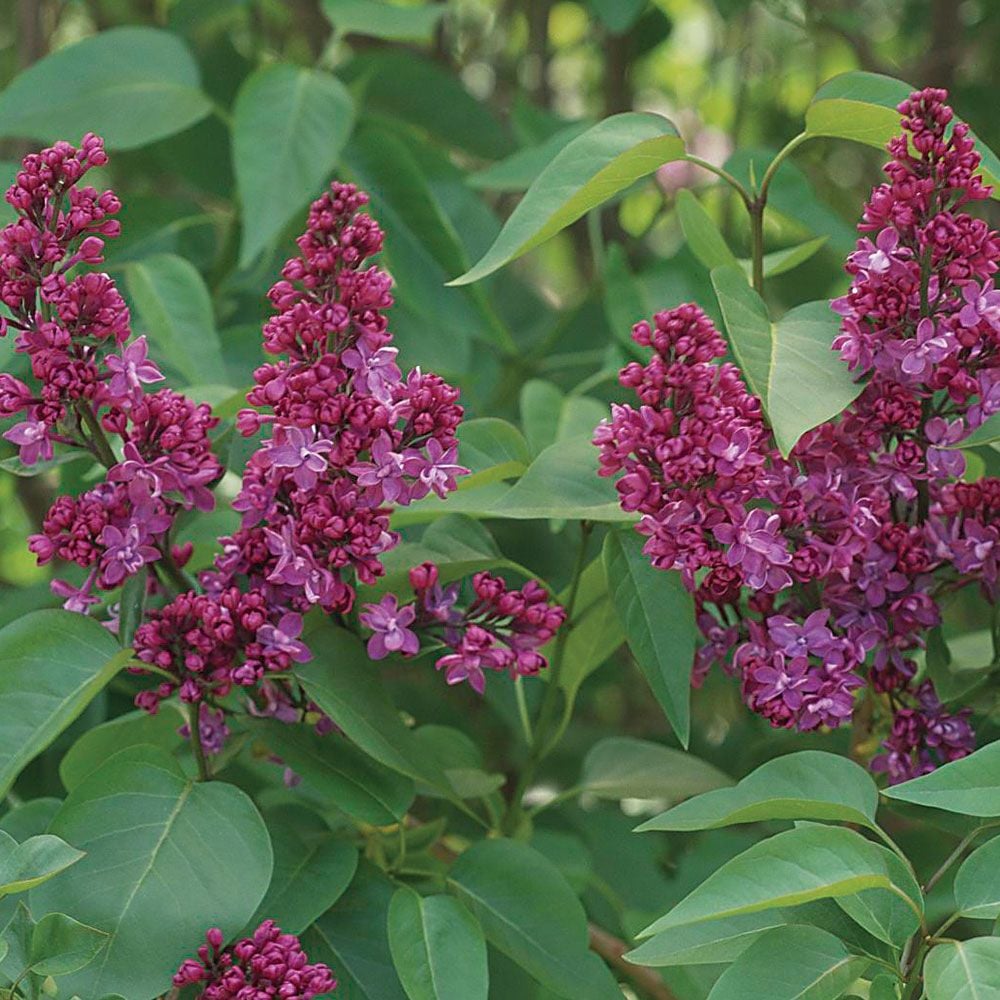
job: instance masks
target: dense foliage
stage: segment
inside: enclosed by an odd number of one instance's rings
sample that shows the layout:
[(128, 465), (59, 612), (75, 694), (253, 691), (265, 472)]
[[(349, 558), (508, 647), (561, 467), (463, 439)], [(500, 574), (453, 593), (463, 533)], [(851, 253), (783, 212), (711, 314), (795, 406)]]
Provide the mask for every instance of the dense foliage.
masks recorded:
[[(1000, 996), (1000, 749), (996, 676), (1000, 663), (1000, 420), (999, 159), (958, 114), (990, 133), (974, 87), (944, 59), (913, 66), (923, 90), (896, 78), (925, 31), (955, 32), (900, 5), (866, 12), (897, 30), (875, 46), (837, 4), (659, 2), (394, 4), (369, 0), (19, 4), (16, 70), (0, 96), (8, 188), (0, 238), (0, 819), (0, 997), (93, 1000), (648, 998), (652, 1000), (947, 1000)], [(748, 43), (730, 62), (728, 31), (770, 43), (788, 59), (780, 73)], [(995, 19), (970, 3), (962, 15), (986, 44)], [(691, 49), (711, 35), (718, 48), (695, 73)], [(727, 65), (736, 100), (709, 71)]]

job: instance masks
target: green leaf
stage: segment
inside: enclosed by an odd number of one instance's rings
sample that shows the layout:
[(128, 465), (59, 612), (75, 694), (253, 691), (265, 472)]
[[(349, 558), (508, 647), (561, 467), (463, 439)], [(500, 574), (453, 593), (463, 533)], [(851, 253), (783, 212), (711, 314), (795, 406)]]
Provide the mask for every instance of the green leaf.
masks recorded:
[(69, 978), (59, 988), (88, 997), (115, 991), (134, 998), (155, 996), (193, 947), (192, 928), (220, 927), (227, 939), (243, 928), (266, 892), (272, 869), (272, 850), (264, 822), (246, 793), (222, 781), (196, 783), (186, 778), (168, 754), (151, 747), (137, 747), (118, 752), (72, 791), (52, 823), (51, 831), (87, 852), (86, 858), (55, 880), (31, 891), (31, 909), (36, 915), (70, 910), (76, 918), (110, 935), (99, 960)]
[(118, 636), (119, 640), (124, 647), (131, 647), (135, 630), (142, 621), (145, 606), (149, 573), (149, 566), (143, 566), (139, 571), (128, 577), (121, 591)]
[(773, 820), (818, 820), (847, 822), (874, 828), (878, 794), (875, 784), (866, 771), (849, 759), (832, 753), (808, 750), (787, 754), (769, 761), (744, 778), (734, 787), (711, 791), (674, 807), (638, 827), (639, 831), (657, 830), (680, 831), (711, 829), (735, 824)]
[(0, 792), (5, 793), (23, 768), (69, 726), (131, 656), (131, 650), (122, 650), (114, 637), (95, 620), (75, 613), (52, 609), (32, 612), (0, 629), (0, 660), (3, 664), (0, 681)]
[[(816, 900), (851, 895), (865, 889), (877, 888), (905, 894), (905, 887), (895, 886), (891, 877), (893, 869), (886, 857), (892, 853), (850, 829), (804, 824), (755, 844), (714, 872), (666, 914), (643, 931), (641, 936), (649, 936), (677, 926)], [(919, 898), (910, 900), (916, 910), (920, 905)]]
[(991, 446), (1000, 441), (1000, 412), (996, 412), (966, 438), (951, 447), (966, 449)]
[(0, 840), (0, 896), (27, 891), (45, 882), (69, 868), (81, 860), (85, 853), (72, 846), (57, 836), (49, 834), (39, 834), (18, 845), (9, 835), (4, 834)]
[(727, 244), (722, 234), (709, 214), (694, 194), (689, 189), (681, 189), (676, 195), (676, 208), (684, 236), (692, 253), (708, 270), (725, 266), (738, 267), (739, 263)]
[(409, 572), (413, 566), (425, 561), (432, 561), (438, 566), (441, 580), (446, 583), (464, 577), (470, 573), (499, 566), (517, 567), (503, 556), (487, 528), (480, 522), (460, 514), (447, 514), (428, 526), (419, 541), (402, 543), (383, 556), (385, 575), (373, 589), (374, 593), (410, 591)]
[(458, 485), (460, 490), (520, 476), (527, 468), (531, 460), (531, 455), (524, 437), (518, 429), (506, 421), (496, 418), (487, 417), (464, 421), (458, 428), (459, 447), (458, 460), (469, 469), (471, 474), (459, 478)]
[[(776, 276), (789, 272), (816, 254), (828, 242), (828, 237), (820, 236), (789, 248), (765, 254), (763, 258), (763, 274), (764, 278)], [(752, 272), (752, 261), (740, 258), (739, 263), (748, 279)]]
[(769, 1000), (837, 1000), (868, 965), (868, 959), (850, 954), (844, 944), (830, 933), (815, 927), (789, 925), (769, 930), (747, 948), (721, 976), (710, 993), (709, 1000), (744, 1000), (749, 996), (767, 996)]
[(588, 396), (567, 394), (552, 383), (538, 379), (530, 379), (522, 388), (519, 401), (521, 417), (532, 455), (536, 455), (551, 445), (558, 442), (592, 438), (596, 426), (608, 416), (607, 405)]
[(647, 939), (624, 956), (633, 964), (658, 967), (719, 963), (733, 961), (767, 930), (786, 925), (790, 920), (789, 914), (795, 910), (776, 909), (745, 914), (668, 929)]
[(466, 251), (456, 228), (444, 210), (413, 148), (387, 127), (364, 123), (358, 128), (343, 154), (343, 170), (369, 193), (386, 237), (381, 263), (392, 273), (397, 304), (394, 314), (394, 330), (402, 364), (433, 364), (439, 371), (464, 372), (469, 364), (471, 335), (475, 333), (508, 349), (511, 345), (507, 329), (496, 316), (483, 289), (449, 289), (444, 286), (448, 275), (467, 267)]
[(451, 282), (455, 286), (477, 281), (544, 242), (592, 209), (602, 204), (663, 164), (683, 155), (683, 142), (670, 120), (656, 114), (631, 112), (613, 116), (599, 123), (568, 143), (542, 171), (509, 218), (491, 248), (473, 268)]
[(949, 643), (945, 640), (942, 628), (938, 625), (927, 632), (925, 661), (928, 675), (933, 682), (936, 695), (947, 703), (967, 694), (995, 669), (991, 630), (985, 629), (962, 633)]
[(567, 144), (588, 129), (592, 123), (584, 120), (566, 126), (537, 145), (527, 147), (484, 169), (468, 176), (467, 183), (473, 189), (502, 192), (517, 192), (526, 191), (542, 171)]
[(29, 966), (34, 973), (44, 976), (62, 976), (82, 969), (93, 960), (108, 940), (107, 933), (82, 923), (62, 913), (49, 913), (36, 924), (32, 933)]
[(783, 455), (787, 456), (803, 433), (841, 413), (861, 392), (863, 385), (853, 380), (846, 366), (832, 349), (832, 342), (839, 329), (839, 320), (826, 301), (807, 303), (790, 310), (776, 323), (770, 322), (764, 302), (748, 284), (739, 268), (715, 268), (711, 275), (734, 353), (752, 392), (760, 398)]
[[(477, 745), (461, 731), (453, 728), (431, 724), (422, 726), (414, 732), (416, 740), (428, 758), (434, 761), (447, 778), (453, 798), (461, 799), (486, 797), (505, 783), (504, 775), (487, 773), (483, 768), (482, 754)], [(434, 797), (442, 797), (442, 791), (422, 786), (418, 790), (418, 794)]]
[(403, 886), (392, 896), (388, 916), (388, 936), (393, 961), (409, 1000), (486, 1000), (489, 982), (486, 945), (481, 928), (468, 909), (451, 896), (437, 895), (423, 897), (412, 889)]
[(354, 34), (378, 38), (386, 41), (407, 42), (430, 42), (446, 9), (444, 5), (404, 6), (372, 0), (322, 0), (323, 9), (334, 28), (342, 35)]
[(298, 806), (287, 806), (267, 814), (267, 823), (274, 854), (274, 868), (270, 887), (247, 926), (248, 934), (265, 919), (273, 919), (285, 932), (298, 935), (337, 902), (351, 883), (358, 865), (358, 849), (351, 842), (336, 837), (314, 813)]
[(19, 842), (46, 831), (53, 817), (61, 805), (62, 800), (54, 797), (41, 797), (26, 801), (12, 808), (0, 818), (0, 829)]
[[(363, 100), (367, 112), (375, 111), (394, 116), (402, 126), (415, 128), (446, 146), (458, 148), (480, 158), (491, 160), (505, 156), (513, 150), (509, 133), (489, 105), (474, 98), (465, 87), (458, 75), (434, 60), (421, 55), (412, 49), (380, 48), (354, 56), (344, 70), (344, 77), (363, 94)], [(442, 114), (442, 108), (447, 108), (447, 114)]]
[(1000, 741), (996, 741), (981, 748), (968, 756), (944, 765), (927, 775), (884, 789), (882, 794), (890, 799), (938, 809), (967, 816), (989, 818), (1000, 817)]
[(440, 769), (421, 750), (411, 730), (407, 729), (379, 682), (378, 666), (368, 658), (360, 641), (348, 631), (330, 624), (325, 624), (310, 631), (307, 640), (315, 658), (296, 670), (296, 675), (308, 694), (351, 740), (377, 761), (404, 775), (450, 792), (450, 786)]
[[(836, 898), (834, 902), (859, 925), (877, 939), (900, 949), (919, 927), (919, 916), (902, 896), (884, 892), (880, 889), (866, 889), (855, 894)], [(885, 856), (892, 882), (903, 890), (908, 898), (920, 900), (921, 890), (910, 867), (897, 855), (890, 851)]]
[(126, 269), (127, 289), (139, 312), (144, 328), (148, 333), (157, 354), (187, 380), (193, 383), (226, 382), (227, 375), (209, 293), (204, 281), (192, 264), (183, 258), (169, 254), (157, 254), (129, 264)]
[[(883, 149), (890, 138), (901, 133), (900, 116), (895, 107), (915, 89), (908, 83), (876, 73), (853, 71), (835, 77), (823, 84), (815, 94), (805, 116), (806, 131), (809, 135), (842, 138)], [(1000, 161), (994, 152), (970, 132), (982, 157), (981, 173), (985, 182), (994, 187), (993, 198), (1000, 197), (997, 186), (1000, 175)]]
[(312, 961), (323, 961), (336, 970), (341, 995), (352, 1000), (408, 1000), (391, 959), (387, 927), (389, 906), (394, 893), (394, 886), (383, 873), (367, 862), (362, 862), (350, 887), (334, 907), (316, 921), (302, 936), (303, 946)]
[(682, 745), (688, 746), (690, 730), (690, 685), (692, 664), (697, 641), (693, 599), (683, 586), (679, 574), (655, 569), (642, 551), (643, 540), (632, 532), (609, 532), (605, 539), (603, 556), (609, 589), (629, 646), (640, 668)]
[(89, 130), (101, 134), (111, 149), (132, 149), (184, 130), (207, 115), (211, 109), (210, 101), (201, 91), (197, 65), (183, 41), (169, 32), (147, 27), (119, 27), (101, 32), (50, 54), (18, 75), (0, 96), (0, 135), (50, 141), (68, 138), (73, 141)]
[[(818, 927), (844, 942), (853, 952), (884, 960), (893, 957), (886, 946), (863, 930), (835, 904), (840, 900), (821, 899), (793, 907), (777, 908), (671, 928), (646, 940), (626, 957), (633, 963), (654, 966), (713, 964), (734, 960), (765, 932), (773, 928), (791, 924)], [(883, 892), (887, 898), (897, 898)]]
[(614, 653), (626, 640), (608, 589), (603, 560), (599, 554), (584, 571), (578, 591), (574, 614), (574, 622), (566, 640), (563, 659), (564, 665), (558, 682), (570, 703), (585, 679)]
[(964, 916), (977, 919), (995, 919), (1000, 916), (1000, 837), (994, 837), (971, 853), (963, 862), (956, 873), (954, 883), (954, 893), (957, 909)]
[(869, 1000), (899, 1000), (900, 995), (899, 991), (900, 983), (896, 977), (888, 973), (878, 975), (872, 980), (869, 992)]
[(277, 237), (296, 212), (321, 193), (322, 186), (336, 164), (354, 123), (354, 104), (349, 92), (338, 79), (322, 71), (278, 63), (258, 69), (242, 83), (234, 104), (233, 158), (244, 229), (239, 254), (241, 266), (249, 265)]
[(339, 735), (331, 734), (322, 737), (311, 727), (264, 720), (255, 725), (251, 731), (265, 742), (283, 762), (302, 777), (304, 787), (361, 821), (380, 826), (401, 822), (414, 798), (414, 786), (411, 780), (381, 765)]
[(543, 519), (552, 518), (609, 522), (635, 520), (635, 515), (621, 510), (614, 487), (609, 479), (598, 477), (598, 452), (589, 439), (581, 437), (551, 444), (535, 459), (521, 478), (491, 509), (492, 516), (513, 519)]
[(1000, 937), (979, 937), (971, 940), (946, 942), (936, 945), (929, 953), (924, 964), (924, 981), (927, 1000), (1000, 1000)]
[(187, 721), (175, 705), (167, 701), (154, 716), (140, 709), (120, 716), (87, 730), (69, 749), (59, 764), (59, 776), (65, 788), (70, 792), (89, 775), (103, 765), (111, 755), (131, 746), (149, 744), (170, 753), (187, 744), (178, 731)]
[(632, 798), (663, 799), (674, 802), (733, 783), (730, 778), (712, 765), (692, 755), (660, 744), (628, 737), (608, 737), (594, 745), (584, 759), (580, 784), (583, 789), (602, 798), (613, 799)]
[(477, 842), (460, 856), (449, 873), (449, 885), (477, 917), (489, 942), (532, 975), (538, 982), (560, 996), (583, 1000), (620, 1000), (620, 991), (606, 967), (587, 950), (587, 917), (574, 892), (556, 868), (538, 852), (524, 844), (510, 840), (495, 839)]

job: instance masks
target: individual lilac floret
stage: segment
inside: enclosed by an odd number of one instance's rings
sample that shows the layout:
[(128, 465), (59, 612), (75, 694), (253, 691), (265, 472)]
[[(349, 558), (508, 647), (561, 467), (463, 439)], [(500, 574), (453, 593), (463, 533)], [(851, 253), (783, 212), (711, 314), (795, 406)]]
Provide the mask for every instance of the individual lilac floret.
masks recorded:
[(378, 604), (366, 604), (365, 609), (359, 617), (361, 624), (373, 631), (367, 645), (368, 655), (375, 660), (380, 660), (393, 653), (399, 653), (411, 656), (418, 652), (420, 644), (417, 635), (409, 628), (416, 616), (414, 605), (407, 605), (400, 608), (395, 594), (386, 594)]
[(122, 349), (121, 356), (108, 355), (105, 360), (106, 367), (113, 374), (108, 382), (108, 393), (117, 400), (129, 399), (135, 392), (142, 392), (142, 385), (162, 381), (164, 377), (154, 362), (148, 359), (148, 346), (145, 336), (141, 336)]

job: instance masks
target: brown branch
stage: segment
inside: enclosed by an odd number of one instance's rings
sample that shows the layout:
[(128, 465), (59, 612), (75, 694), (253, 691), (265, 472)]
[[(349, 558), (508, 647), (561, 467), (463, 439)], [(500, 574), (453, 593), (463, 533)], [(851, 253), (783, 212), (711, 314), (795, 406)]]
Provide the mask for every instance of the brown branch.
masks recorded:
[(666, 985), (654, 969), (636, 965), (624, 958), (624, 954), (630, 949), (628, 944), (595, 924), (589, 923), (589, 947), (610, 965), (626, 976), (648, 996), (649, 1000), (677, 1000), (676, 996)]

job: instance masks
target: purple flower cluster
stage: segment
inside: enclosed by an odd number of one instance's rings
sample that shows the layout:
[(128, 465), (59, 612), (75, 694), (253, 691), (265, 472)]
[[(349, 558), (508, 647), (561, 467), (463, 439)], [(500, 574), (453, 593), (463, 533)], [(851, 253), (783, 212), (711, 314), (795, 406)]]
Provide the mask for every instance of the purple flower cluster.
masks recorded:
[(264, 325), (264, 347), (269, 353), (288, 356), (258, 368), (248, 401), (264, 410), (242, 410), (237, 423), (246, 436), (267, 426), (272, 433), (249, 460), (235, 508), (244, 515), (240, 531), (223, 541), (224, 552), (204, 582), (211, 591), (240, 580), (262, 591), (271, 603), (301, 613), (315, 604), (330, 612), (347, 612), (353, 604), (356, 581), (371, 585), (383, 572), (380, 557), (399, 540), (389, 528), (390, 505), (405, 505), (432, 492), (442, 497), (456, 487), (456, 477), (467, 472), (457, 462), (458, 391), (437, 376), (415, 369), (404, 380), (397, 365), (384, 311), (392, 304), (389, 275), (366, 262), (382, 248), (383, 234), (372, 218), (360, 210), (369, 200), (353, 186), (336, 183), (311, 207), (307, 231), (298, 241), (301, 255), (288, 261), (269, 295), (278, 313)]
[(54, 458), (54, 444), (86, 449), (108, 469), (105, 479), (79, 497), (58, 497), (43, 521), (42, 531), (28, 540), (41, 565), (58, 558), (90, 570), (80, 588), (57, 579), (52, 586), (71, 610), (84, 611), (101, 600), (93, 590), (113, 590), (145, 566), (167, 558), (184, 559), (179, 551), (172, 554), (168, 535), (177, 512), (186, 508), (212, 509), (211, 486), (223, 472), (211, 449), (208, 433), (217, 424), (209, 409), (165, 388), (150, 395), (144, 387), (164, 378), (148, 357), (145, 337), (130, 341), (130, 313), (109, 275), (79, 268), (100, 265), (106, 239), (119, 235), (117, 196), (79, 183), (90, 168), (107, 163), (101, 139), (88, 133), (77, 150), (65, 141), (26, 157), (6, 197), (19, 219), (0, 230), (0, 299), (11, 315), (0, 320), (0, 336), (15, 332), (15, 353), (27, 356), (33, 387), (10, 373), (0, 373), (0, 418), (22, 417), (2, 436), (19, 447), (20, 460), (27, 465)]
[[(361, 209), (368, 197), (351, 186), (337, 183), (311, 207), (307, 231), (298, 241), (300, 255), (288, 261), (269, 296), (278, 313), (264, 325), (264, 349), (283, 358), (258, 368), (248, 401), (260, 408), (241, 411), (236, 422), (246, 436), (267, 428), (270, 434), (248, 461), (234, 507), (243, 514), (240, 530), (224, 539), (213, 569), (200, 575), (204, 594), (184, 593), (150, 616), (134, 635), (137, 658), (169, 676), (136, 700), (150, 712), (176, 692), (182, 701), (199, 704), (203, 745), (218, 747), (225, 735), (216, 713), (206, 709), (238, 687), (246, 692), (250, 713), (293, 723), (318, 713), (321, 732), (333, 726), (283, 673), (311, 656), (301, 637), (303, 615), (313, 607), (344, 616), (353, 606), (357, 584), (372, 585), (383, 572), (381, 556), (399, 541), (388, 525), (392, 505), (405, 505), (433, 493), (444, 498), (467, 471), (457, 463), (458, 391), (435, 375), (415, 370), (404, 378), (397, 365), (384, 311), (392, 304), (389, 275), (367, 262), (382, 249), (382, 231)], [(367, 648), (375, 660), (394, 652), (413, 656), (421, 645), (416, 630), (448, 650), (437, 662), (451, 684), (465, 679), (482, 692), (485, 669), (534, 674), (547, 662), (537, 649), (550, 639), (565, 617), (536, 583), (515, 591), (487, 573), (474, 579), (475, 601), (462, 613), (455, 608), (458, 587), (440, 588), (435, 567), (423, 565), (412, 572), (417, 601), (402, 608), (391, 594), (359, 617), (373, 632)]]
[(976, 174), (979, 159), (963, 123), (952, 125), (944, 91), (924, 90), (899, 105), (904, 133), (890, 142), (886, 182), (875, 188), (864, 211), (858, 248), (847, 260), (851, 289), (833, 304), (843, 323), (833, 346), (868, 385), (841, 418), (806, 433), (786, 461), (777, 449), (760, 407), (732, 365), (715, 361), (725, 354), (724, 340), (697, 306), (683, 305), (635, 326), (635, 341), (654, 350), (649, 364), (628, 364), (619, 378), (642, 405), (613, 405), (611, 419), (595, 431), (603, 476), (617, 475), (622, 508), (641, 514), (637, 530), (648, 537), (645, 550), (655, 567), (678, 570), (695, 597), (699, 625), (707, 641), (695, 659), (695, 684), (714, 662), (740, 677), (745, 702), (776, 726), (809, 729), (839, 726), (852, 718), (858, 690), (867, 686), (890, 736), (874, 766), (897, 782), (969, 753), (974, 744), (967, 711), (949, 715), (941, 706), (929, 682), (917, 683), (914, 654), (940, 619), (939, 596), (974, 583), (995, 603), (1000, 569), (1000, 479), (961, 483), (965, 459), (955, 446), (1000, 408), (1000, 296), (991, 279), (1000, 262), (1000, 235), (960, 209), (990, 194)]
[(206, 932), (206, 944), (197, 948), (198, 959), (186, 959), (173, 977), (174, 987), (197, 986), (197, 1000), (310, 1000), (330, 994), (338, 984), (328, 967), (321, 963), (310, 964), (298, 938), (291, 934), (282, 933), (272, 920), (266, 920), (256, 929), (251, 937), (243, 939), (224, 951), (222, 931), (215, 927)]
[(437, 566), (425, 562), (410, 571), (409, 578), (416, 600), (401, 607), (395, 594), (386, 594), (379, 603), (366, 604), (359, 621), (372, 632), (368, 642), (368, 655), (379, 660), (393, 653), (414, 657), (424, 647), (443, 651), (435, 663), (451, 686), (466, 680), (480, 695), (485, 691), (485, 670), (504, 671), (513, 677), (534, 675), (547, 666), (547, 660), (538, 650), (554, 636), (566, 618), (564, 608), (549, 603), (547, 591), (532, 580), (519, 589), (509, 588), (501, 578), (484, 571), (473, 576), (473, 600), (463, 609), (458, 607), (460, 584), (441, 585)]

